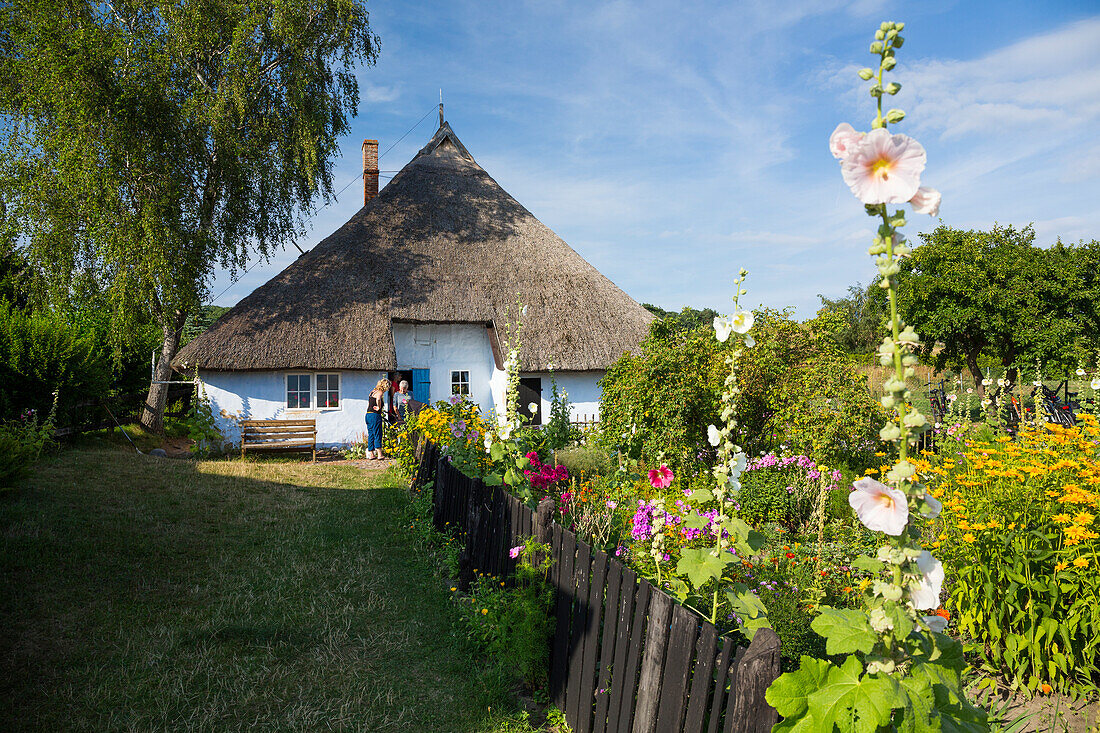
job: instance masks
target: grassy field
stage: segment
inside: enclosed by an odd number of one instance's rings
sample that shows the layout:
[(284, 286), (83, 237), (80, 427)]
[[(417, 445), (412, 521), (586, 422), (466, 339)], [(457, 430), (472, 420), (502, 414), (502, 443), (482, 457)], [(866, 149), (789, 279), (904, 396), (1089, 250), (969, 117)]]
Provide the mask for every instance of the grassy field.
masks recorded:
[(158, 459), (103, 448), (69, 451), (43, 462), (21, 489), (0, 494), (0, 727), (4, 730), (331, 730), (456, 732), (528, 729), (500, 722), (511, 698), (505, 679), (482, 670), (459, 627), (458, 610), (436, 562), (406, 531), (403, 493), (390, 473), (368, 473), (352, 466), (266, 460), (202, 462)]

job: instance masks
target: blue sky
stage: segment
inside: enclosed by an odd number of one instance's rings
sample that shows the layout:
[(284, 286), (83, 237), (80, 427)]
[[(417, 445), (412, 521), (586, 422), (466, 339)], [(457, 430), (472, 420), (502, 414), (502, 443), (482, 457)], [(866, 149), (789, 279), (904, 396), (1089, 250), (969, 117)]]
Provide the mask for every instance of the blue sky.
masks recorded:
[[(728, 310), (733, 278), (740, 267), (749, 269), (748, 304), (795, 309), (800, 318), (813, 316), (819, 295), (841, 296), (852, 283), (871, 281), (870, 222), (843, 182), (826, 140), (839, 121), (868, 130), (874, 108), (854, 71), (874, 61), (867, 49), (880, 20), (904, 20), (906, 42), (892, 78), (904, 87), (892, 102), (910, 115), (896, 130), (920, 139), (929, 156), (922, 183), (942, 191), (941, 220), (961, 229), (1034, 223), (1040, 244), (1100, 237), (1100, 0), (983, 3), (796, 0), (781, 2), (402, 2), (379, 0), (367, 4), (382, 46), (378, 64), (360, 71), (361, 105), (334, 169), (337, 190), (354, 180), (337, 201), (317, 211), (301, 244), (307, 250), (341, 225), (361, 206), (360, 147), (363, 138), (379, 138), (383, 172), (401, 168), (436, 130), (434, 112), (397, 145), (393, 143), (436, 104), (442, 87), (447, 120), (476, 159), (505, 189), (634, 299), (677, 310), (684, 305)], [(290, 263), (299, 254), (293, 248), (255, 266), (235, 284), (223, 272), (211, 287), (217, 304), (231, 305)], [(909, 238), (935, 227), (935, 219), (910, 216)]]

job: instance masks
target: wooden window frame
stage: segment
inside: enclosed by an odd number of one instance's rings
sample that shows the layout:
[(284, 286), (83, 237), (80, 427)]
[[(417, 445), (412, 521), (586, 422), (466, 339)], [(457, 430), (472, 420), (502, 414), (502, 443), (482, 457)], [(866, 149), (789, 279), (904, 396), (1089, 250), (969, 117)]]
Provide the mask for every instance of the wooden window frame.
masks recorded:
[[(287, 412), (299, 412), (312, 411), (316, 403), (315, 394), (315, 381), (313, 373), (303, 371), (285, 372), (284, 377), (283, 404), (284, 408)], [(309, 388), (305, 393), (309, 395), (310, 403), (307, 407), (290, 407), (290, 400), (289, 379), (292, 377), (300, 377), (305, 375), (309, 380)], [(295, 394), (301, 394), (302, 390), (295, 390)]]
[[(323, 411), (342, 411), (343, 404), (342, 389), (343, 385), (342, 374), (339, 372), (317, 372), (313, 374), (314, 394), (314, 401), (315, 409)], [(321, 406), (319, 397), (320, 393), (318, 386), (318, 377), (323, 376), (327, 378), (337, 377), (337, 387), (336, 391), (337, 401), (337, 406)], [(324, 391), (331, 393), (331, 388)]]
[[(460, 394), (470, 397), (470, 370), (466, 369), (455, 369), (450, 371), (451, 377), (451, 395)], [(465, 386), (465, 392), (461, 391), (462, 386)], [(455, 390), (456, 386), (460, 388), (460, 392)], [(456, 375), (459, 375), (459, 381), (455, 379)], [(465, 381), (460, 377), (465, 374)]]

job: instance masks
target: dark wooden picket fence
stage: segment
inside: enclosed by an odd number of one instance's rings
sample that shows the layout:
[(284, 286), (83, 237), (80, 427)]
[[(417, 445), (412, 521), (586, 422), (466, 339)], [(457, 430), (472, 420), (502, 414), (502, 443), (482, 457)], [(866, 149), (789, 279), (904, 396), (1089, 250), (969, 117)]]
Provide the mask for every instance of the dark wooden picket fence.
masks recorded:
[(759, 630), (749, 648), (739, 647), (734, 639), (720, 635), (716, 627), (681, 605), (602, 550), (594, 548), (551, 519), (552, 502), (546, 501), (534, 512), (501, 487), (489, 487), (460, 473), (430, 444), (423, 447), (414, 481), (424, 485), (433, 480), (434, 526), (452, 532), (465, 540), (460, 563), (460, 582), (470, 583), (476, 571), (507, 577), (515, 568), (507, 550), (531, 535), (550, 544), (554, 562), (549, 578), (555, 589), (555, 632), (551, 642), (550, 697), (576, 733), (765, 733), (778, 720), (777, 712), (764, 701), (764, 692), (780, 673), (780, 641), (770, 629)]

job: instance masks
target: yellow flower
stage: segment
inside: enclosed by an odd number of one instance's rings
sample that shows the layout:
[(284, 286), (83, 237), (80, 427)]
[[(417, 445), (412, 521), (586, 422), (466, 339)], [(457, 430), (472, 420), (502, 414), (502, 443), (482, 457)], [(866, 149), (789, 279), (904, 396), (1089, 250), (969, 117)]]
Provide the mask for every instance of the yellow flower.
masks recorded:
[(1076, 524), (1087, 525), (1091, 523), (1094, 517), (1095, 516), (1087, 512), (1081, 512), (1074, 516), (1073, 520)]
[(1087, 558), (1081, 557), (1077, 557), (1073, 562), (1073, 566), (1083, 568), (1088, 566), (1089, 562)]
[(488, 612), (487, 608), (483, 608), (482, 610), (481, 608), (481, 613), (485, 616)]
[(1065, 562), (1060, 562), (1055, 565), (1055, 572), (1059, 572), (1067, 568), (1068, 564)]
[(963, 540), (969, 543), (973, 543), (976, 539), (974, 535), (968, 532), (963, 536)]
[(1055, 522), (1059, 524), (1069, 524), (1072, 520), (1069, 514), (1062, 513), (1052, 515), (1051, 519)]

